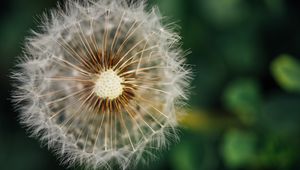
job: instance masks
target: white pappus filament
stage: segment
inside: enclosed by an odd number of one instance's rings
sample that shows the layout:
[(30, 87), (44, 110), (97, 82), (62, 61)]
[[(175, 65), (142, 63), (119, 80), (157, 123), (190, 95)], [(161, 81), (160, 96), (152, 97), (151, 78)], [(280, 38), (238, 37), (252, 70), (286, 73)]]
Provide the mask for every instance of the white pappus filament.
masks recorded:
[(161, 18), (157, 9), (153, 8), (147, 12), (143, 1), (128, 3), (124, 0), (94, 0), (82, 3), (70, 1), (66, 2), (65, 7), (51, 11), (51, 15), (45, 18), (40, 31), (35, 33), (26, 40), (24, 55), (18, 65), (18, 70), (13, 73), (15, 83), (14, 102), (21, 113), (21, 122), (28, 127), (31, 133), (39, 138), (58, 154), (63, 162), (69, 165), (84, 165), (88, 167), (109, 169), (118, 166), (123, 169), (134, 166), (141, 161), (145, 162), (155, 156), (154, 152), (168, 145), (170, 139), (177, 139), (176, 130), (177, 122), (175, 113), (187, 98), (187, 89), (190, 77), (190, 71), (185, 64), (185, 56), (179, 47), (179, 37), (172, 29), (172, 25), (164, 26), (161, 22)]

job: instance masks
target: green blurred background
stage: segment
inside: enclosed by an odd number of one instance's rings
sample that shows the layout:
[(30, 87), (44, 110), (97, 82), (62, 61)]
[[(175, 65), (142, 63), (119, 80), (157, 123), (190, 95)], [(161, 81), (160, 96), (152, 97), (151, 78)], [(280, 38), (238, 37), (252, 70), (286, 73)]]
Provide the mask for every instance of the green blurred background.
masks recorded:
[[(177, 21), (183, 40), (183, 48), (193, 52), (188, 57), (188, 63), (192, 65), (194, 73), (191, 92), (191, 99), (188, 104), (190, 109), (187, 115), (179, 117), (181, 128), (181, 141), (162, 153), (158, 160), (148, 166), (140, 165), (137, 169), (191, 170), (238, 169), (278, 169), (283, 170), (300, 169), (300, 39), (300, 2), (296, 0), (155, 0), (149, 4), (158, 4), (162, 14), (168, 16), (168, 21)], [(16, 56), (20, 55), (23, 47), (24, 37), (30, 35), (29, 30), (37, 28), (39, 17), (45, 9), (56, 7), (57, 0), (1, 0), (0, 5), (0, 77), (1, 81), (0, 124), (0, 170), (17, 170), (64, 169), (50, 151), (36, 140), (29, 137), (27, 132), (18, 123), (17, 113), (12, 107), (9, 101), (11, 90), (9, 75), (16, 61)]]

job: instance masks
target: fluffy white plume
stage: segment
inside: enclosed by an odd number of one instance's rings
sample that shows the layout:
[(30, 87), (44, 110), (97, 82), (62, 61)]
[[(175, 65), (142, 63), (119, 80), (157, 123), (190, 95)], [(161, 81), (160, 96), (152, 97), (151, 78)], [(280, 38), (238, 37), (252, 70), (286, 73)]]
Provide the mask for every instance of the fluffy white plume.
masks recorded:
[(91, 168), (112, 168), (117, 165), (124, 169), (135, 165), (140, 161), (146, 161), (154, 157), (157, 151), (168, 144), (169, 140), (176, 140), (176, 109), (182, 105), (182, 101), (187, 98), (186, 93), (190, 72), (184, 64), (184, 55), (179, 47), (179, 36), (171, 29), (162, 25), (161, 18), (157, 9), (153, 7), (149, 12), (145, 12), (144, 2), (140, 1), (130, 4), (123, 1), (109, 0), (80, 2), (67, 1), (65, 7), (51, 11), (49, 16), (44, 18), (40, 31), (27, 39), (25, 46), (25, 53), (18, 65), (18, 69), (13, 75), (15, 82), (14, 102), (21, 113), (21, 122), (28, 127), (33, 136), (36, 136), (59, 155), (63, 163), (71, 166), (76, 165), (84, 165)]

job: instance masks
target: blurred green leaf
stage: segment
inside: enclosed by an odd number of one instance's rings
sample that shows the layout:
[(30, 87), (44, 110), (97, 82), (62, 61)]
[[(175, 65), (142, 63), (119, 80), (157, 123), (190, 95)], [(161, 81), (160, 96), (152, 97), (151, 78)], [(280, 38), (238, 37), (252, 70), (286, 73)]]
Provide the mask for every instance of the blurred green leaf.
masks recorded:
[(234, 168), (247, 165), (254, 161), (256, 154), (256, 137), (255, 135), (251, 133), (238, 130), (231, 130), (225, 133), (223, 144), (223, 155), (226, 165), (232, 168)]
[(249, 124), (254, 123), (258, 114), (261, 112), (261, 104), (262, 98), (260, 92), (260, 88), (258, 84), (258, 83), (253, 80), (249, 79), (239, 79), (241, 80), (236, 80), (230, 83), (226, 89), (225, 90), (223, 96), (223, 102), (227, 109), (237, 115), (244, 123)]
[(300, 65), (299, 61), (295, 59), (292, 56), (284, 54), (274, 60), (271, 65), (271, 71), (274, 78), (280, 86), (284, 89), (288, 91), (295, 92), (300, 92)]
[(292, 141), (292, 143), (285, 141), (286, 139), (279, 138), (275, 136), (271, 136), (269, 134), (266, 138), (265, 143), (260, 152), (259, 157), (259, 161), (261, 165), (271, 167), (275, 165), (276, 165), (276, 168), (281, 169), (289, 169), (289, 167), (295, 159), (297, 154), (295, 151), (299, 150), (299, 146), (295, 145)]

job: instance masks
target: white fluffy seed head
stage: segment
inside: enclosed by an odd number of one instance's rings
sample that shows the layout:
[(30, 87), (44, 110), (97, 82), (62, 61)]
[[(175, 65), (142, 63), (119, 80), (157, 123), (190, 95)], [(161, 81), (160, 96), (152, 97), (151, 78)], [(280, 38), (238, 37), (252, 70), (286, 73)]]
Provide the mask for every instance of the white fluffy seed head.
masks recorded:
[(94, 90), (97, 95), (102, 98), (114, 99), (121, 95), (123, 92), (123, 84), (122, 86), (123, 81), (116, 73), (116, 72), (110, 69), (111, 70), (109, 70), (102, 72), (96, 81)]
[(190, 72), (184, 63), (184, 55), (179, 47), (179, 36), (172, 30), (172, 26), (163, 27), (158, 10), (154, 8), (147, 13), (144, 9), (144, 1), (129, 4), (124, 0), (93, 0), (82, 3), (67, 1), (65, 6), (51, 12), (50, 17), (46, 17), (39, 32), (34, 32), (33, 36), (27, 39), (25, 54), (18, 66), (19, 70), (14, 73), (12, 77), (16, 80), (14, 96), (14, 101), (21, 113), (21, 122), (27, 126), (34, 136), (38, 137), (60, 156), (63, 162), (69, 165), (83, 164), (88, 167), (109, 169), (119, 165), (122, 169), (131, 168), (139, 162), (147, 163), (148, 158), (152, 159), (157, 156), (153, 153), (168, 145), (169, 140), (177, 140), (176, 129), (177, 121), (175, 112), (182, 106), (183, 100), (187, 99), (187, 88), (189, 84)]

